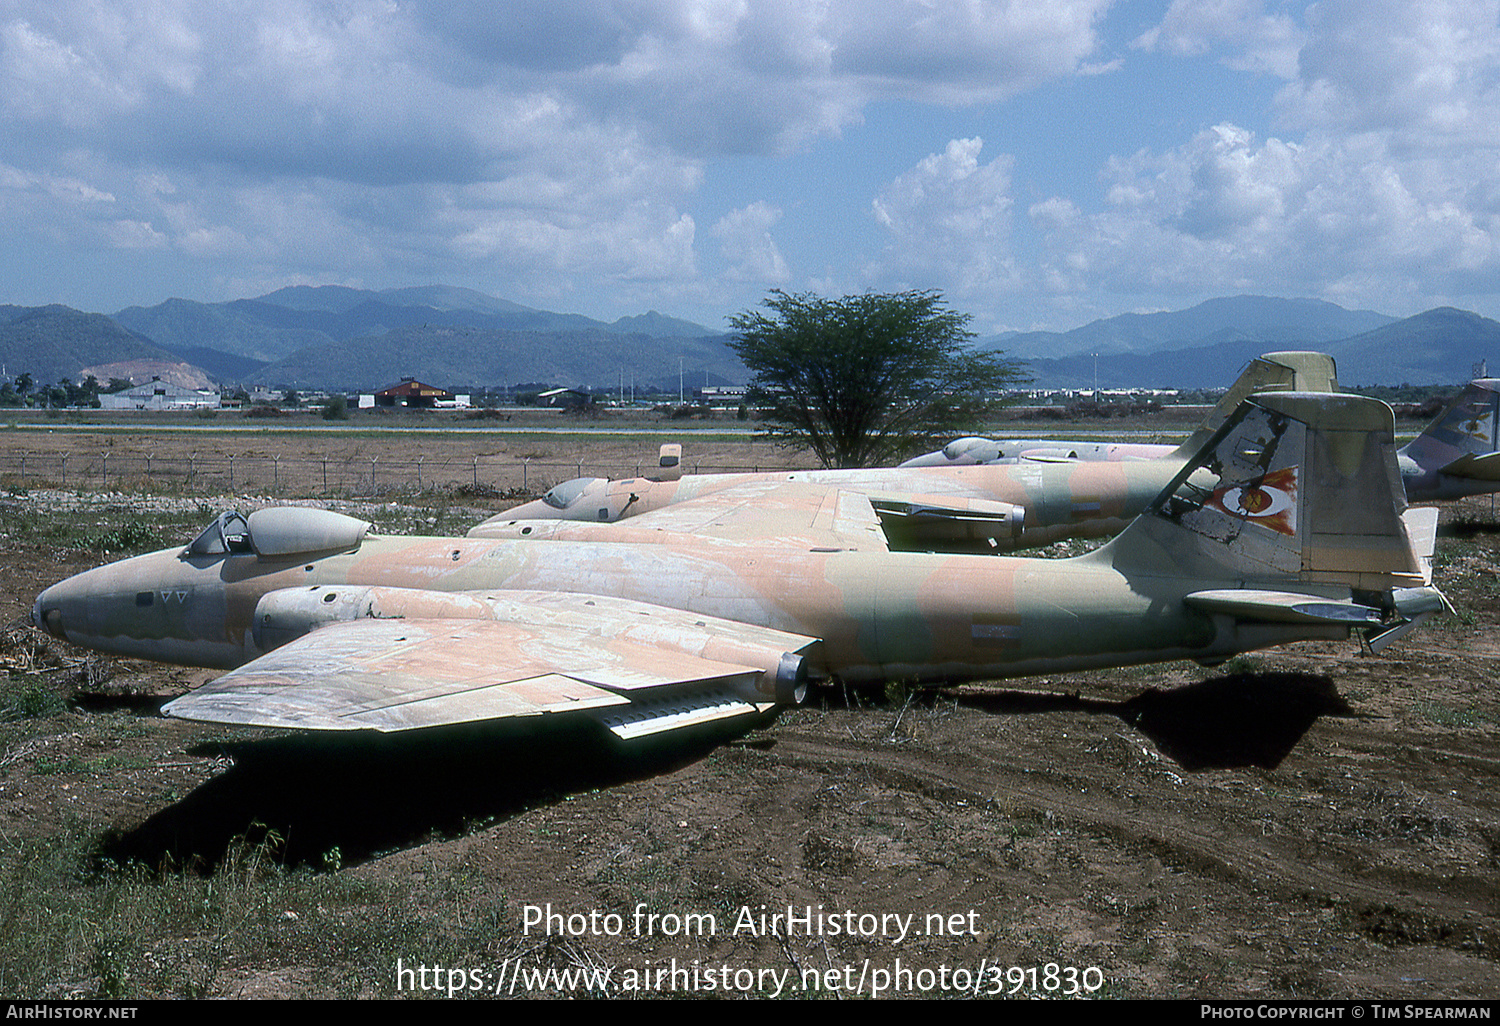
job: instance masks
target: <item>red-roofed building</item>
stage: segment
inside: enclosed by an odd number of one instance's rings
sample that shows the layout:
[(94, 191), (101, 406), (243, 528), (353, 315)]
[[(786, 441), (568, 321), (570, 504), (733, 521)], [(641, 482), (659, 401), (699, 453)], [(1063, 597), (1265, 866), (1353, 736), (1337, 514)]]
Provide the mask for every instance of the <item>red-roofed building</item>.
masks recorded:
[(422, 383), (413, 378), (403, 378), (399, 384), (376, 393), (374, 398), (376, 406), (435, 408), (440, 404), (452, 405), (455, 396), (445, 390)]

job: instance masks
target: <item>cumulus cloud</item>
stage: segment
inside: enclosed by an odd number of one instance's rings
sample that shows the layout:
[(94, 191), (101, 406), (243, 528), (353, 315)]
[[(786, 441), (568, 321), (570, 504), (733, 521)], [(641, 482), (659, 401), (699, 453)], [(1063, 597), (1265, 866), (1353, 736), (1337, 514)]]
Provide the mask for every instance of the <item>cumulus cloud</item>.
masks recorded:
[(1443, 0), (1327, 0), (1308, 9), (1305, 27), (1253, 0), (1174, 1), (1161, 24), (1136, 40), (1136, 46), (1185, 55), (1220, 49), (1235, 54), (1240, 66), (1272, 71), (1289, 79), (1274, 106), (1282, 132), (1262, 138), (1238, 125), (1223, 123), (1168, 151), (1114, 159), (1105, 170), (1105, 209), (1088, 215), (1069, 199), (1057, 197), (1031, 205), (1031, 222), (1049, 244), (1039, 275), (1046, 288), (1070, 295), (1101, 287), (1126, 292), (1217, 293), (1237, 288), (1319, 293), (1337, 301), (1384, 307), (1399, 296), (1421, 305), (1432, 297), (1494, 293), (1500, 262), (1500, 144), (1493, 128), (1500, 116), (1500, 1), (1450, 3)]
[(1447, 147), (1475, 144), (1492, 149), (1500, 144), (1495, 132), (1500, 104), (1500, 0), (1411, 0), (1331, 0), (1310, 10), (1312, 37), (1302, 52), (1299, 77), (1277, 98), (1285, 121), (1291, 126), (1351, 132), (1372, 131), (1389, 133), (1402, 146)]
[(712, 235), (719, 240), (721, 255), (729, 265), (728, 276), (733, 280), (750, 282), (766, 286), (778, 286), (786, 283), (790, 277), (787, 265), (771, 234), (771, 229), (782, 216), (781, 210), (761, 200), (731, 212), (713, 226)]
[(1132, 45), (1140, 49), (1180, 55), (1198, 55), (1226, 48), (1225, 64), (1238, 70), (1269, 73), (1290, 80), (1297, 74), (1299, 52), (1305, 40), (1305, 32), (1285, 10), (1268, 12), (1262, 0), (1173, 0), (1161, 23), (1139, 36)]
[(1097, 48), (1096, 28), (1109, 6), (1109, 0), (1052, 0), (1048, 2), (991, 4), (954, 0), (871, 1), (828, 5), (828, 35), (834, 46), (834, 70), (879, 89), (941, 103), (960, 104), (1001, 100), (1042, 82), (1080, 69)]
[(881, 266), (874, 273), (883, 279), (941, 283), (962, 298), (1012, 288), (1016, 273), (1010, 250), (1012, 199), (1010, 195), (1012, 159), (1004, 154), (981, 164), (982, 139), (951, 140), (943, 152), (929, 155), (910, 170), (894, 179), (873, 201), (873, 216), (890, 238)]
[(1124, 292), (1191, 293), (1252, 289), (1304, 294), (1311, 292), (1364, 305), (1384, 306), (1397, 296), (1473, 293), (1482, 275), (1500, 273), (1500, 216), (1466, 206), (1456, 183), (1399, 160), (1379, 137), (1367, 135), (1344, 139), (1319, 137), (1296, 144), (1276, 138), (1260, 139), (1235, 125), (1223, 124), (1200, 133), (1186, 145), (1161, 155), (1142, 154), (1110, 164), (1106, 210), (1090, 216), (1062, 198), (1032, 205), (1029, 217), (1049, 243), (1041, 278), (1059, 293), (1101, 288)]
[[(80, 246), (158, 246), (203, 258), (285, 263), (287, 276), (371, 274), (411, 273), (450, 278), (470, 261), (521, 288), (558, 273), (635, 283), (697, 274), (693, 219), (685, 212), (706, 162), (728, 154), (781, 155), (857, 122), (870, 101), (892, 97), (957, 104), (989, 103), (1057, 77), (1087, 73), (1107, 0), (1042, 0), (1018, 5), (950, 0), (562, 0), (544, 5), (327, 0), (151, 0), (118, 8), (80, 0), (17, 0), (0, 11), (0, 161), (37, 180), (70, 178), (111, 199), (104, 210), (47, 224), (52, 233), (76, 231)], [(778, 280), (787, 270), (763, 225), (767, 211), (749, 205), (722, 217), (714, 231), (735, 276)]]

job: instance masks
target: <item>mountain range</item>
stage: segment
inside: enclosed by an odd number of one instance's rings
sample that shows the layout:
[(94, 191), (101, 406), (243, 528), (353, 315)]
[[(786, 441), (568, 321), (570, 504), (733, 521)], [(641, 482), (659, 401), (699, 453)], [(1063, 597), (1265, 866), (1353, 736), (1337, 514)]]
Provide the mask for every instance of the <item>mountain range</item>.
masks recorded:
[(747, 374), (721, 336), (699, 325), (651, 312), (606, 323), (583, 316), (534, 309), (465, 289), (437, 286), (373, 291), (334, 286), (297, 286), (255, 298), (216, 303), (171, 299), (152, 307), (130, 307), (109, 317), (58, 306), (31, 308), (0, 305), (0, 358), (12, 376), (26, 370), (40, 383), (92, 373), (97, 377), (129, 376), (144, 365), (189, 364), (222, 383), (308, 389), (380, 389), (411, 375), (436, 384), (500, 387), (527, 381), (611, 389), (620, 385), (676, 391), (680, 378), (690, 385), (741, 383)]
[[(638, 392), (741, 383), (749, 376), (720, 333), (654, 312), (606, 323), (578, 315), (534, 309), (470, 290), (438, 286), (373, 291), (334, 286), (296, 286), (255, 298), (208, 304), (176, 299), (107, 316), (60, 307), (0, 306), (0, 365), (10, 378), (27, 371), (37, 383), (154, 373), (279, 388), (373, 390), (412, 376), (444, 387), (498, 387), (533, 381), (606, 390), (633, 385)], [(1466, 311), (1443, 307), (1403, 319), (1320, 301), (1239, 296), (1212, 300), (1182, 311), (1119, 315), (1064, 332), (1008, 333), (979, 341), (979, 346), (1025, 360), (1038, 387), (1222, 387), (1256, 354), (1279, 349), (1316, 349), (1334, 354), (1345, 386), (1458, 383), (1469, 378), (1474, 365), (1493, 359), (1500, 369), (1500, 323)]]
[(1156, 388), (1198, 389), (1224, 387), (1246, 361), (1268, 351), (1310, 349), (1334, 355), (1341, 386), (1458, 384), (1472, 377), (1475, 366), (1494, 360), (1500, 374), (1500, 322), (1444, 306), (1400, 320), (1370, 311), (1350, 311), (1323, 301), (1241, 296), (1207, 301), (1185, 311), (1127, 315), (1096, 321), (1067, 333), (1010, 333), (982, 341), (980, 348), (1001, 350), (1012, 357), (1025, 357), (1036, 387), (1062, 388)]

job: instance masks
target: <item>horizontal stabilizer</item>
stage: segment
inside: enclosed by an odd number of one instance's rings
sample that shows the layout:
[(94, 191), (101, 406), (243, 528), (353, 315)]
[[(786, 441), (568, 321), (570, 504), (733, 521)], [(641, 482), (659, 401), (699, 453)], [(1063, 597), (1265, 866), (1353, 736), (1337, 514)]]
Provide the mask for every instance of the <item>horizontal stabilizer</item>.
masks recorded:
[(1243, 589), (1224, 589), (1197, 592), (1187, 595), (1184, 600), (1187, 605), (1211, 613), (1223, 613), (1242, 619), (1291, 623), (1324, 623), (1353, 625), (1381, 623), (1382, 617), (1379, 610), (1347, 600), (1330, 599), (1299, 593)]
[(1440, 473), (1449, 476), (1484, 481), (1500, 481), (1500, 451), (1481, 454), (1466, 453), (1441, 468)]

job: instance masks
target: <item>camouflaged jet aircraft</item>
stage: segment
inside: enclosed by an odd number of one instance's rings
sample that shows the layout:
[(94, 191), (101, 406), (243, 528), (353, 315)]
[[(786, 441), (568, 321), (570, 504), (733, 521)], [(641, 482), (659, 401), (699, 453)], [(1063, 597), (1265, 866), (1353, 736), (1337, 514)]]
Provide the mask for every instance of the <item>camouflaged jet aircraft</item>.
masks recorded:
[[(1275, 353), (1253, 360), (1192, 438), (1163, 459), (1091, 462), (1060, 460), (922, 468), (888, 468), (681, 476), (671, 471), (656, 478), (581, 478), (559, 484), (539, 499), (496, 515), (469, 533), (477, 536), (534, 540), (583, 537), (577, 526), (536, 521), (586, 521), (598, 524), (633, 518), (684, 502), (707, 503), (711, 495), (728, 492), (723, 501), (757, 484), (799, 482), (860, 492), (868, 497), (892, 548), (903, 551), (990, 552), (1043, 545), (1067, 538), (1107, 537), (1118, 533), (1154, 499), (1248, 395), (1270, 390), (1337, 391), (1332, 358), (1317, 353)], [(679, 467), (680, 445), (663, 452), (663, 467)], [(587, 532), (592, 540), (624, 536), (619, 532)]]
[(1398, 460), (1408, 500), (1413, 502), (1454, 499), (1470, 495), (1500, 493), (1500, 379), (1474, 379), (1422, 433), (1398, 451)]
[[(1398, 451), (1398, 463), (1409, 502), (1440, 501), (1500, 491), (1500, 379), (1473, 379), (1418, 436)], [(1223, 421), (1217, 410), (1188, 440), (1178, 446), (1137, 443), (1094, 443), (1023, 439), (1003, 441), (977, 437), (958, 438), (940, 450), (903, 462), (902, 467), (947, 467), (1034, 462), (1182, 459), (1199, 448), (1214, 424)], [(1320, 374), (1317, 359), (1327, 361), (1327, 391), (1337, 391), (1331, 357), (1314, 353), (1271, 353), (1257, 360), (1294, 367), (1300, 379)]]
[(362, 521), (327, 511), (288, 507), (224, 513), (189, 544), (84, 572), (45, 590), (33, 605), (33, 621), (54, 636), (98, 651), (230, 670), (164, 707), (168, 715), (209, 722), (340, 731), (394, 731), (524, 716), (588, 716), (625, 739), (773, 710), (801, 700), (811, 680), (956, 682), (1191, 658), (1210, 665), (1241, 652), (1308, 638), (1339, 639), (1359, 631), (1376, 651), (1446, 605), (1430, 579), (1436, 512), (1405, 509), (1395, 463), (1390, 407), (1354, 396), (1282, 393), (1246, 402), (1122, 535), (1095, 552), (1069, 560), (890, 552), (865, 495), (799, 482), (750, 494), (737, 507), (711, 502), (694, 526), (640, 517), (629, 541), (533, 543), (483, 538), (384, 537)]
[(1335, 363), (1330, 355), (1313, 352), (1291, 351), (1267, 353), (1249, 363), (1199, 427), (1181, 444), (1090, 442), (1042, 439), (997, 440), (973, 436), (956, 439), (936, 451), (906, 460), (900, 467), (946, 467), (1001, 463), (1088, 461), (1113, 462), (1169, 458), (1184, 461), (1196, 453), (1245, 397), (1259, 391), (1282, 390), (1338, 392)]

